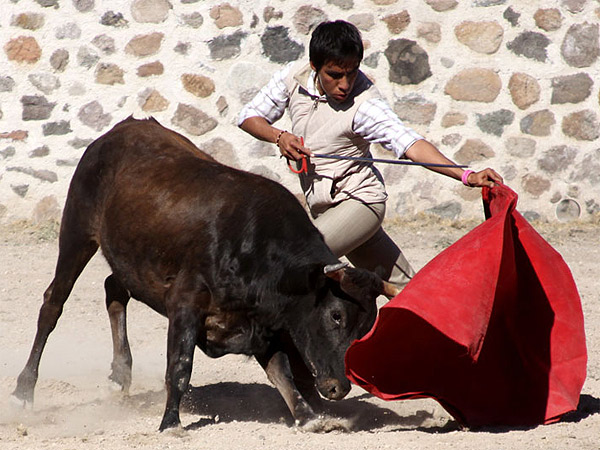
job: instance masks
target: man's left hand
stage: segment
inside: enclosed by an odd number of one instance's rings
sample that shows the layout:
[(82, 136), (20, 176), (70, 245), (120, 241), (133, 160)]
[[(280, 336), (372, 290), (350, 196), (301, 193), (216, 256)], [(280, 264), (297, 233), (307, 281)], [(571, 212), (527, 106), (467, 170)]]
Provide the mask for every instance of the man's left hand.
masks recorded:
[(467, 180), (468, 184), (473, 187), (482, 187), (484, 186), (493, 187), (497, 184), (503, 184), (503, 179), (497, 172), (490, 168), (487, 168), (483, 170), (478, 172), (474, 172), (468, 175)]

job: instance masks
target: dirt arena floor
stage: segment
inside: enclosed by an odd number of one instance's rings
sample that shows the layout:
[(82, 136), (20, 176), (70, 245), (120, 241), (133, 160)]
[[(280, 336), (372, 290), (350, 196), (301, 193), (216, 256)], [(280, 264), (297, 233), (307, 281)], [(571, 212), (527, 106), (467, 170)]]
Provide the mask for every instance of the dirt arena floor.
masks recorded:
[[(133, 385), (128, 398), (113, 389), (108, 379), (112, 350), (108, 319), (104, 307), (103, 281), (109, 271), (101, 255), (96, 255), (78, 281), (43, 355), (33, 410), (26, 410), (11, 405), (10, 396), (30, 349), (43, 292), (52, 279), (57, 252), (56, 231), (53, 227), (12, 226), (0, 228), (0, 449), (118, 450), (131, 449), (319, 449), (461, 449), (493, 450), (502, 449), (600, 449), (600, 232), (598, 223), (573, 223), (569, 224), (534, 224), (537, 230), (561, 253), (573, 272), (583, 302), (588, 348), (588, 373), (577, 410), (555, 424), (525, 429), (497, 428), (473, 431), (459, 429), (455, 421), (434, 401), (430, 399), (386, 402), (375, 398), (355, 386), (347, 398), (328, 407), (332, 413), (349, 419), (353, 424), (353, 432), (308, 433), (296, 428), (281, 398), (253, 359), (230, 355), (213, 361), (197, 350), (190, 390), (185, 398), (181, 416), (183, 429), (158, 433), (166, 395), (163, 386), (165, 368), (166, 320), (138, 302), (132, 301), (129, 308), (129, 333), (134, 360)], [(415, 268), (420, 268), (441, 251), (469, 231), (477, 223), (454, 223), (421, 219), (412, 222), (387, 223), (387, 229), (402, 247)]]

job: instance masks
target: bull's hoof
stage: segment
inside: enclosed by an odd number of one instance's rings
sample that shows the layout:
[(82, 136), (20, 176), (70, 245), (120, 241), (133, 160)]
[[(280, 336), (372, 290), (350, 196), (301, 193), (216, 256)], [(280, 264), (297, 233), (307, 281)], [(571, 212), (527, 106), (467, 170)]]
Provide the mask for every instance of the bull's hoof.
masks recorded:
[(349, 420), (335, 417), (325, 416), (319, 416), (309, 421), (308, 421), (301, 425), (297, 423), (302, 431), (317, 433), (326, 433), (334, 431), (340, 431), (347, 432), (352, 430), (352, 424)]
[(165, 429), (167, 430), (162, 430), (161, 433), (163, 433), (169, 436), (180, 438), (184, 438), (190, 435), (187, 429), (181, 426), (176, 426), (178, 427), (171, 428)]
[(29, 410), (33, 409), (33, 403), (32, 399), (28, 401), (22, 398), (15, 392), (10, 396), (9, 401), (9, 405), (14, 408), (26, 409)]
[(131, 376), (127, 377), (120, 374), (113, 370), (111, 374), (110, 374), (108, 378), (112, 383), (111, 383), (114, 388), (114, 390), (118, 390), (122, 391), (126, 396), (129, 392), (129, 390), (131, 383)]
[(179, 417), (178, 413), (165, 413), (159, 428), (159, 431), (162, 432), (169, 429), (176, 428), (181, 426)]
[(10, 403), (15, 406), (26, 409), (33, 409), (33, 389), (25, 388), (22, 387), (23, 383), (18, 382), (15, 390), (10, 397)]
[(127, 394), (131, 385), (132, 378), (131, 373), (131, 367), (127, 365), (113, 362), (111, 365), (111, 372), (109, 376), (109, 380), (113, 382), (116, 388)]

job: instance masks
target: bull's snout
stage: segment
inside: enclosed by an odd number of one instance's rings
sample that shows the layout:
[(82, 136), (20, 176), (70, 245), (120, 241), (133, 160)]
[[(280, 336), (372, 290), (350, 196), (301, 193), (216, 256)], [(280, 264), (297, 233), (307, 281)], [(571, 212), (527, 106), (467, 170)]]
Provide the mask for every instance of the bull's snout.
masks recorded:
[(350, 390), (351, 386), (349, 380), (346, 379), (340, 380), (333, 378), (327, 378), (317, 384), (317, 388), (322, 396), (330, 400), (339, 400), (343, 398), (347, 395)]

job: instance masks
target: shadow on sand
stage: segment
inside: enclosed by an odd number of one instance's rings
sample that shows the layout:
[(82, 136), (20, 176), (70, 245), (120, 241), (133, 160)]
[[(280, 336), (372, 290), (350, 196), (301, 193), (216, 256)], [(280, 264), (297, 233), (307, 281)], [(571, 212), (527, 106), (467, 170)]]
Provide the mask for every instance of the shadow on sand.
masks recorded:
[[(257, 422), (266, 424), (283, 423), (289, 426), (294, 426), (293, 418), (277, 390), (270, 385), (259, 383), (248, 384), (233, 382), (223, 382), (197, 387), (191, 386), (182, 399), (181, 411), (200, 416), (198, 420), (187, 426), (188, 429), (196, 429), (217, 422)], [(348, 420), (351, 424), (351, 431), (370, 431), (385, 428), (396, 431), (418, 430), (427, 433), (442, 433), (456, 431), (462, 427), (452, 419), (442, 426), (432, 425), (433, 414), (429, 411), (419, 410), (410, 415), (403, 416), (392, 410), (369, 402), (370, 394), (365, 394), (345, 399), (338, 402), (323, 401), (323, 412), (328, 415)], [(562, 417), (561, 422), (578, 422), (592, 415), (600, 413), (600, 399), (583, 393), (580, 397), (578, 409)], [(151, 391), (129, 397), (128, 403), (144, 409), (151, 405), (164, 405), (164, 392)], [(503, 433), (518, 430), (533, 429), (537, 426), (519, 427), (492, 426), (470, 429), (471, 432)]]
[[(293, 418), (277, 390), (269, 385), (256, 383), (252, 384), (245, 384), (234, 382), (224, 382), (198, 387), (191, 387), (182, 400), (182, 411), (203, 416), (209, 416), (213, 419), (203, 418), (189, 427), (196, 428), (212, 423), (217, 415), (220, 422), (247, 421), (257, 421), (261, 423), (284, 423), (291, 427), (294, 423)], [(351, 424), (351, 431), (369, 431), (391, 426), (407, 429), (420, 429), (433, 415), (427, 411), (419, 411), (409, 416), (401, 416), (389, 409), (368, 402), (369, 394), (364, 394), (360, 396), (348, 398), (338, 402), (323, 401), (323, 412), (328, 415), (348, 420)], [(452, 421), (444, 428), (436, 427), (435, 432), (456, 430), (459, 426)]]

